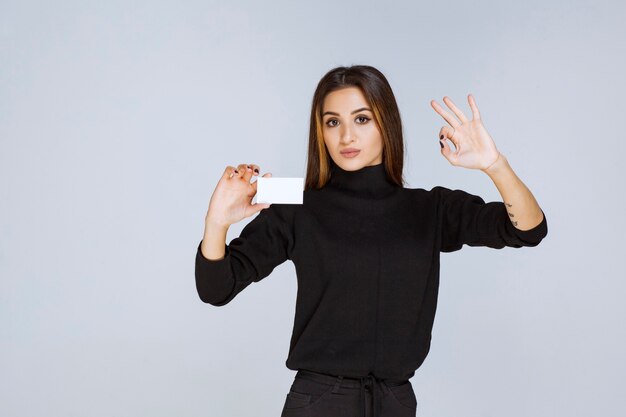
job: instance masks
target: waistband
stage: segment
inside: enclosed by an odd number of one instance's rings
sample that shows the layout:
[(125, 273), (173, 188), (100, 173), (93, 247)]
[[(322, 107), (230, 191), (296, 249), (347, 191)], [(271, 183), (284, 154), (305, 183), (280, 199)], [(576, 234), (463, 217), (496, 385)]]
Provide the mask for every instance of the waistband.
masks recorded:
[(396, 386), (404, 384), (409, 380), (407, 379), (402, 380), (387, 378), (378, 378), (371, 374), (371, 373), (363, 377), (351, 377), (331, 374), (308, 370), (300, 369), (297, 372), (296, 377), (302, 377), (331, 385), (335, 384), (337, 380), (341, 380), (341, 386), (356, 387), (363, 385), (363, 381), (369, 380), (375, 383), (379, 383), (383, 382), (388, 386)]
[(299, 369), (296, 374), (296, 378), (302, 378), (312, 380), (329, 385), (334, 385), (332, 392), (337, 393), (340, 387), (360, 388), (360, 398), (362, 399), (363, 411), (363, 416), (367, 417), (366, 414), (365, 401), (367, 401), (367, 396), (364, 394), (366, 389), (371, 390), (373, 399), (372, 404), (372, 417), (380, 416), (380, 406), (379, 395), (381, 391), (388, 395), (389, 386), (396, 386), (404, 384), (409, 380), (401, 380), (386, 378), (378, 378), (371, 373), (366, 376), (358, 377), (351, 377), (324, 373), (303, 369)]

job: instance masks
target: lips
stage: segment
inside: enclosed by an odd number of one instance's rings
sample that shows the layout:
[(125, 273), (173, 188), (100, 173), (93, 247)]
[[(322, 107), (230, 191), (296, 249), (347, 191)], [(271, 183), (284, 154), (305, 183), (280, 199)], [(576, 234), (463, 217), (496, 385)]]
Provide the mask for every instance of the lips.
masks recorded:
[(352, 148), (348, 148), (346, 149), (345, 149), (340, 152), (341, 154), (344, 158), (355, 158), (360, 152), (360, 150)]

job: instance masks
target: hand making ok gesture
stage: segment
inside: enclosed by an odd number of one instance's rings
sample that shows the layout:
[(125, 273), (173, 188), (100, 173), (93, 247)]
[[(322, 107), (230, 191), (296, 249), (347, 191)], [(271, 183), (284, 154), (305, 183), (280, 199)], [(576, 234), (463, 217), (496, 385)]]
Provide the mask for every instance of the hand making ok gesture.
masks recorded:
[[(438, 104), (435, 100), (431, 100), (430, 104), (450, 125), (441, 128), (439, 134), (441, 145), (441, 154), (453, 165), (473, 169), (485, 170), (498, 160), (500, 154), (493, 140), (486, 130), (481, 120), (479, 111), (473, 96), (469, 93), (468, 100), (473, 116), (473, 120), (468, 120), (461, 110), (460, 111), (449, 97), (443, 96), (444, 103), (455, 113), (453, 115)], [(454, 144), (456, 151), (452, 151), (446, 139), (448, 139)], [(458, 116), (458, 121), (454, 115)]]

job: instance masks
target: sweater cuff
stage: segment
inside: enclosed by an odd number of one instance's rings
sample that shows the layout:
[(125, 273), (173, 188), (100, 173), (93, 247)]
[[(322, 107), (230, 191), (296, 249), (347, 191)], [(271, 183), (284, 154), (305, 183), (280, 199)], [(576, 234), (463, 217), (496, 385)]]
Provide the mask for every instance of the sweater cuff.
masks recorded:
[(530, 244), (538, 244), (547, 234), (547, 222), (545, 214), (542, 209), (543, 219), (538, 225), (531, 229), (527, 230), (521, 230), (515, 227), (509, 219), (507, 222), (507, 226), (509, 229), (511, 231), (523, 241)]
[(229, 250), (228, 245), (224, 244), (225, 250), (224, 258), (217, 260), (213, 260), (207, 259), (202, 253), (201, 248), (202, 240), (197, 246), (196, 263), (197, 272), (199, 272), (200, 276), (219, 277), (230, 276), (230, 271)]

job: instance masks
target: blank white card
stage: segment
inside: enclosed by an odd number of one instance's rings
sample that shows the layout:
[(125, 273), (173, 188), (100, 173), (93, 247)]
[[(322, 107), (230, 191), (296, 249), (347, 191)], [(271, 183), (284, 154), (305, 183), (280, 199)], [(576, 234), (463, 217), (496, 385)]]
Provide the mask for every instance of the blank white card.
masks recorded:
[(303, 204), (304, 178), (296, 177), (258, 177), (256, 181), (257, 183), (256, 203), (270, 203)]

